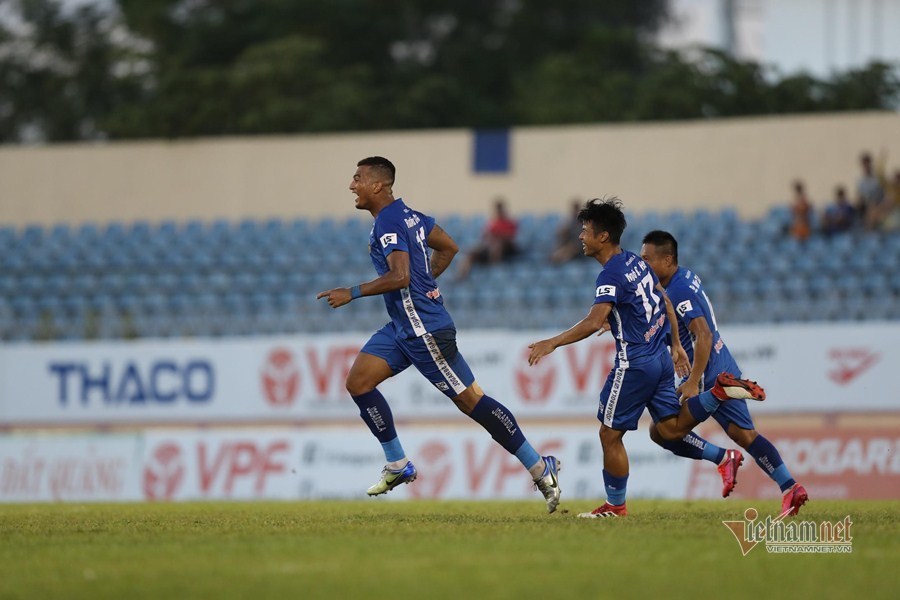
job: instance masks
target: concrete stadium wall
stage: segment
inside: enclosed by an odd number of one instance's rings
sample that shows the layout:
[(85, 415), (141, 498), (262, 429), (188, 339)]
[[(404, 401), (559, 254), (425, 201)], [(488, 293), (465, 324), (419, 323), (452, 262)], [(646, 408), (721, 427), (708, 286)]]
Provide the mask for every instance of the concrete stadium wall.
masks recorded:
[(889, 169), (900, 167), (900, 115), (891, 111), (813, 116), (754, 118), (670, 123), (516, 128), (511, 135), (511, 172), (503, 175), (475, 175), (472, 170), (473, 132), (454, 130), (240, 138), (55, 145), (39, 147), (0, 146), (0, 223), (14, 225), (174, 219), (189, 219), (348, 216), (354, 214), (353, 198), (347, 188), (358, 158), (374, 154), (386, 155), (399, 167), (395, 192), (420, 209), (433, 214), (484, 214), (496, 194), (506, 196), (513, 212), (547, 213), (565, 210), (571, 198), (618, 195), (632, 211), (735, 207), (746, 217), (760, 216), (772, 205), (787, 202), (791, 180), (801, 177), (820, 206), (826, 202), (838, 182), (852, 187), (858, 173), (857, 157), (862, 150), (887, 152)]

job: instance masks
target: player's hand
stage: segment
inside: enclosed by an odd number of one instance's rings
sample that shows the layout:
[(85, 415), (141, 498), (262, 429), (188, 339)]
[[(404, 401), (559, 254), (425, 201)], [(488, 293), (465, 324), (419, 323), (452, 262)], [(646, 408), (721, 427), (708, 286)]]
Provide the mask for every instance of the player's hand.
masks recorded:
[(682, 404), (690, 398), (699, 394), (699, 382), (688, 379), (676, 388), (676, 392), (679, 396), (679, 403)]
[(672, 357), (676, 373), (678, 376), (683, 378), (689, 376), (691, 371), (691, 365), (689, 357), (681, 344), (672, 347)]
[(611, 328), (609, 324), (608, 320), (602, 324), (596, 335), (597, 337), (601, 336), (608, 331), (611, 331)]
[(350, 288), (335, 288), (330, 290), (321, 292), (316, 296), (316, 299), (326, 298), (329, 305), (334, 309), (349, 303), (352, 299)]
[(541, 341), (533, 343), (529, 345), (531, 352), (528, 359), (529, 365), (535, 365), (545, 356), (551, 353), (555, 350), (555, 346), (548, 340), (541, 340)]

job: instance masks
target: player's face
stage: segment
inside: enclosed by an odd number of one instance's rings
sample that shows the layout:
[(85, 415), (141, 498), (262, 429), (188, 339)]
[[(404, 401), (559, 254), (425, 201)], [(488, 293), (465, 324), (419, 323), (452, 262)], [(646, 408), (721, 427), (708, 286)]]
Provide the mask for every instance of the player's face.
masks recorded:
[(603, 243), (602, 239), (606, 239), (606, 232), (596, 233), (593, 224), (588, 222), (583, 222), (582, 229), (579, 238), (582, 243), (583, 252), (585, 256), (594, 257), (598, 255)]
[(356, 208), (362, 210), (369, 210), (371, 202), (374, 193), (374, 186), (375, 180), (372, 175), (370, 167), (366, 166), (359, 166), (356, 170), (350, 184), (349, 188), (352, 193), (356, 194)]
[(666, 260), (668, 257), (657, 251), (656, 245), (648, 244), (643, 244), (640, 253), (641, 258), (647, 263), (657, 276), (658, 278), (667, 275), (668, 261)]

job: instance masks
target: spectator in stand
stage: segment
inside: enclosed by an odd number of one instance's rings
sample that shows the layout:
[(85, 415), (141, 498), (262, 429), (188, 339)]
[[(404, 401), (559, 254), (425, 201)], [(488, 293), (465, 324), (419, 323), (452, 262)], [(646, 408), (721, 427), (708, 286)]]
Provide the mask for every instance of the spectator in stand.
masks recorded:
[(857, 214), (856, 209), (852, 206), (846, 193), (846, 188), (841, 185), (835, 186), (833, 203), (826, 208), (823, 217), (822, 232), (828, 236), (849, 231), (853, 229), (857, 222)]
[(808, 199), (805, 189), (804, 183), (797, 179), (793, 184), (794, 195), (791, 207), (791, 222), (789, 230), (790, 235), (801, 242), (807, 240), (811, 232), (812, 206)]
[(892, 179), (887, 184), (885, 208), (885, 214), (882, 223), (882, 229), (888, 231), (895, 231), (900, 230), (900, 168), (894, 171)]
[(479, 244), (472, 248), (461, 263), (457, 277), (460, 281), (468, 276), (473, 264), (496, 264), (508, 260), (518, 254), (519, 250), (515, 240), (518, 228), (517, 222), (508, 216), (504, 199), (498, 197), (494, 203), (494, 215), (485, 227)]
[(878, 228), (884, 215), (885, 191), (883, 181), (883, 166), (883, 159), (879, 169), (875, 168), (872, 157), (869, 153), (863, 153), (860, 158), (862, 173), (857, 181), (856, 188), (856, 208), (865, 227), (870, 230)]
[(558, 226), (556, 234), (556, 244), (550, 256), (550, 263), (557, 264), (567, 262), (575, 258), (583, 256), (582, 244), (579, 238), (582, 230), (582, 224), (578, 217), (582, 204), (581, 200), (575, 198), (572, 203), (572, 211), (570, 216), (563, 220), (563, 222)]

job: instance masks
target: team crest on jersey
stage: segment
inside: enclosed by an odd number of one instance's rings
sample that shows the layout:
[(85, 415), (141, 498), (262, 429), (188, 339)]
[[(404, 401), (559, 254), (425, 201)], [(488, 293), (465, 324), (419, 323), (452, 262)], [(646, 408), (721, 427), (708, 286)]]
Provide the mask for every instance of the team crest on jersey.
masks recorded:
[(616, 296), (616, 287), (612, 285), (603, 285), (596, 288), (596, 297), (607, 296)]
[(397, 245), (397, 234), (393, 233), (389, 233), (381, 236), (380, 241), (383, 248), (387, 248), (391, 244)]
[(689, 300), (685, 300), (678, 304), (676, 308), (676, 312), (683, 318), (687, 312), (693, 310), (692, 304)]

